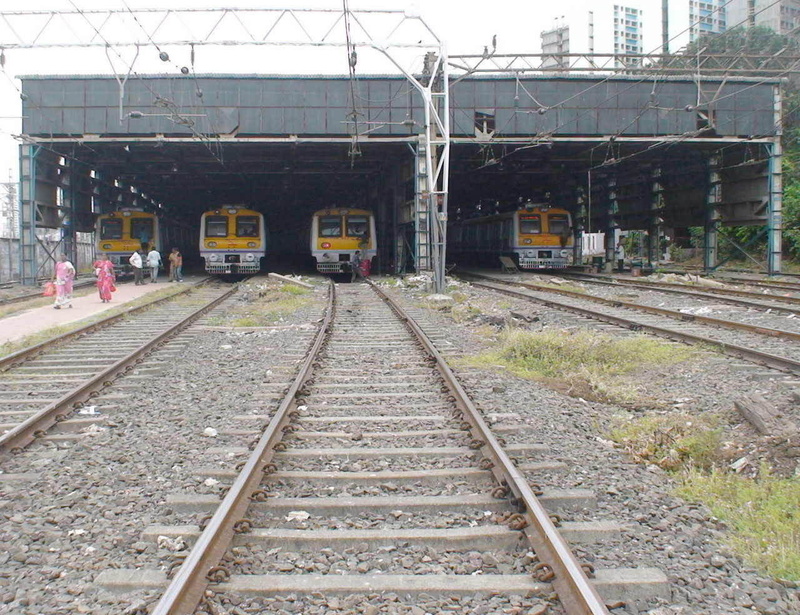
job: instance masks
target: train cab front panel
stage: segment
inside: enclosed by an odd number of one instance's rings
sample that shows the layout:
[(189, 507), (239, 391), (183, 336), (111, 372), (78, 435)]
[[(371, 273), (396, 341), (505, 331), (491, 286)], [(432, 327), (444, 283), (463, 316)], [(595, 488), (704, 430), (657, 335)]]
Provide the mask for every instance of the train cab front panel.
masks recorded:
[(312, 218), (311, 241), (311, 252), (317, 263), (317, 270), (322, 273), (341, 273), (350, 271), (349, 264), (356, 250), (360, 250), (362, 261), (370, 261), (377, 255), (375, 236), (375, 223), (373, 214), (367, 210), (347, 209), (331, 209), (317, 211)]
[(200, 253), (205, 262), (206, 272), (213, 274), (253, 274), (259, 272), (266, 247), (264, 219), (262, 214), (252, 210), (234, 207), (227, 207), (204, 213), (201, 222)]
[(148, 251), (154, 248), (160, 251), (159, 228), (157, 215), (148, 212), (133, 210), (121, 210), (99, 216), (96, 223), (96, 248), (98, 252), (107, 254), (112, 263), (118, 268), (124, 268), (128, 266), (128, 259), (133, 252), (140, 249)]
[(519, 210), (516, 216), (516, 244), (514, 248), (521, 269), (548, 269), (565, 268), (571, 265), (574, 242), (572, 234), (570, 214), (565, 209), (538, 208)]

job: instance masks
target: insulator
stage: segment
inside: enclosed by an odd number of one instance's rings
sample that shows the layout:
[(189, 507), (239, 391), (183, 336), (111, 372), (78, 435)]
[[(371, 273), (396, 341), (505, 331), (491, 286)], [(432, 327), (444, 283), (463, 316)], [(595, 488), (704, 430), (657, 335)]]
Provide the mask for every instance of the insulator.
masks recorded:
[(189, 68), (185, 66), (180, 68), (180, 70), (183, 75), (188, 75), (189, 73)]
[(162, 52), (159, 53), (159, 57), (161, 61), (166, 62), (170, 60), (169, 56), (167, 52), (162, 51)]

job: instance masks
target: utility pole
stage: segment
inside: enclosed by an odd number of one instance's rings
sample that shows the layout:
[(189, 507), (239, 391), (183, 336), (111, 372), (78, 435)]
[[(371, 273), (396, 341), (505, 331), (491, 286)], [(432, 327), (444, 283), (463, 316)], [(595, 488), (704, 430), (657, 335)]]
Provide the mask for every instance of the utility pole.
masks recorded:
[(669, 43), (670, 39), (669, 34), (669, 0), (662, 0), (662, 54), (669, 54)]

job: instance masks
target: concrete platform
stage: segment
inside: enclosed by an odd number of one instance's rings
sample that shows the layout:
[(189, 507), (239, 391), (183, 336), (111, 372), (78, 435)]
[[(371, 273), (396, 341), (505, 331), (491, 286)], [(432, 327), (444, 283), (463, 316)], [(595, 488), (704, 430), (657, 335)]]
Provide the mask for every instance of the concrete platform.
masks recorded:
[[(50, 328), (64, 326), (112, 310), (138, 298), (162, 289), (166, 286), (174, 286), (176, 283), (169, 284), (163, 275), (157, 284), (148, 283), (138, 286), (127, 282), (118, 285), (110, 303), (102, 303), (97, 292), (93, 292), (85, 296), (75, 297), (72, 302), (74, 308), (63, 308), (57, 311), (50, 305), (25, 310), (0, 319), (0, 344), (16, 342)], [(184, 283), (177, 283), (178, 286), (185, 286), (199, 282), (204, 276), (186, 276)]]

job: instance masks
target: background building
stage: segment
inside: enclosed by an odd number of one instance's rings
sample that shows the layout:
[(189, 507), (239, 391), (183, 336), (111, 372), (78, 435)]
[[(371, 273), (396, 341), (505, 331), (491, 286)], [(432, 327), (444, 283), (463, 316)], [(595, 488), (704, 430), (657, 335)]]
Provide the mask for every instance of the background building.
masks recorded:
[[(569, 30), (569, 26), (563, 25), (541, 32), (541, 45), (543, 54), (560, 54), (569, 53), (570, 49)], [(546, 57), (543, 61), (543, 67), (550, 68), (566, 67), (569, 63), (565, 59), (553, 57)]]
[(724, 32), (727, 27), (727, 13), (726, 0), (689, 0), (689, 39), (692, 43), (700, 36), (705, 35), (718, 34)]
[[(644, 54), (643, 35), (642, 10), (638, 8), (619, 5), (613, 5), (613, 49), (615, 55)], [(641, 65), (641, 60), (623, 62), (627, 66)]]
[(768, 27), (781, 34), (787, 34), (800, 28), (800, 0), (781, 0), (777, 2), (773, 0), (732, 0), (727, 7), (729, 27), (740, 24), (745, 27), (762, 26)]

